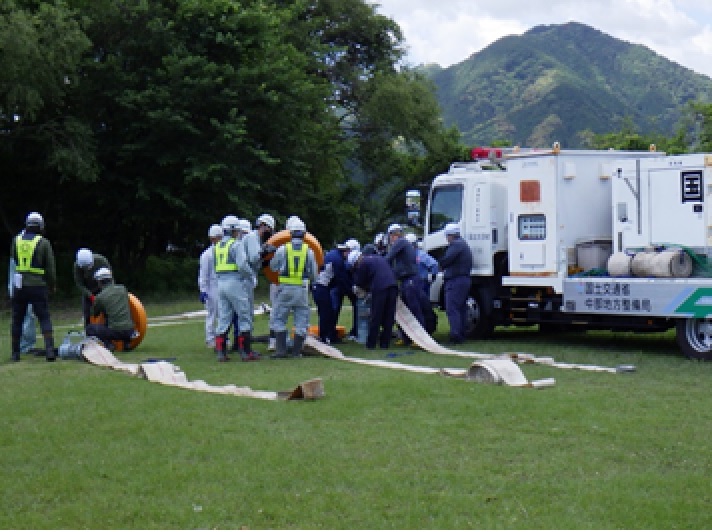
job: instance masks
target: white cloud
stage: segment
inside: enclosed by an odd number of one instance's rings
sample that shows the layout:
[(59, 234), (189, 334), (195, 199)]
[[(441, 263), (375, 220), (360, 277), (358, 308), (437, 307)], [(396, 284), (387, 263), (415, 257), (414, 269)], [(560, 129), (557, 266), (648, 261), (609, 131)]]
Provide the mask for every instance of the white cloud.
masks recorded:
[(462, 61), (503, 36), (520, 34), (535, 26), (543, 24), (560, 24), (572, 21), (581, 22), (619, 39), (646, 46), (671, 60), (705, 75), (712, 76), (712, 3), (698, 0), (523, 0), (378, 0), (378, 12), (395, 19), (403, 31), (408, 51), (407, 61), (412, 64), (437, 63), (445, 67)]

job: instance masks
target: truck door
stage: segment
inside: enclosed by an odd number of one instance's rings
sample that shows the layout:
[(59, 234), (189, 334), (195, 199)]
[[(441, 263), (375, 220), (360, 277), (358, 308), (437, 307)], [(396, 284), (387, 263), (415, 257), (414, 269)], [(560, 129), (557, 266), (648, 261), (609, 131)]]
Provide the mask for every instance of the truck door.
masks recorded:
[(443, 229), (447, 223), (462, 223), (464, 191), (464, 183), (447, 183), (433, 187), (430, 194), (426, 224), (426, 232), (424, 236), (424, 247), (434, 258), (439, 259), (442, 255), (447, 244)]
[(514, 164), (510, 163), (508, 170), (510, 175), (509, 190), (510, 219), (509, 220), (510, 272), (515, 275), (531, 275), (556, 272), (556, 258), (557, 248), (556, 231), (557, 227), (556, 214), (556, 160), (550, 157), (542, 157), (518, 161)]

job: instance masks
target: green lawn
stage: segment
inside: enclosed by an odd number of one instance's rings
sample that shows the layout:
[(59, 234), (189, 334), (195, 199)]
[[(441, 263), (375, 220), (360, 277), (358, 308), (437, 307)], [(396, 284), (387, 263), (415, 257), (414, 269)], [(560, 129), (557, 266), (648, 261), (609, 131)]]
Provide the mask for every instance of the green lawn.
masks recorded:
[[(23, 356), (21, 363), (10, 363), (8, 311), (0, 314), (0, 396), (3, 407), (0, 435), (3, 511), (0, 515), (1, 529), (228, 529), (253, 528), (328, 529), (710, 529), (712, 454), (706, 443), (712, 432), (712, 364), (688, 361), (678, 354), (672, 335), (597, 334), (544, 336), (533, 330), (498, 330), (493, 340), (466, 344), (472, 351), (492, 353), (515, 351), (555, 357), (559, 361), (608, 365), (635, 364), (635, 374), (602, 374), (529, 365), (521, 367), (530, 380), (554, 376), (557, 386), (540, 390), (520, 389), (369, 367), (322, 358), (218, 364), (203, 343), (203, 322), (197, 319), (178, 325), (151, 327), (139, 349), (120, 357), (129, 362), (172, 356), (190, 380), (284, 391), (309, 378), (322, 377), (327, 397), (316, 401), (267, 401), (176, 389), (77, 361), (46, 363), (42, 357)], [(428, 354), (413, 348), (393, 347), (396, 362), (442, 367), (468, 367), (468, 359)], [(201, 308), (192, 300), (143, 302), (150, 317)], [(57, 342), (79, 318), (79, 309), (56, 310)], [(385, 359), (387, 354), (346, 342), (344, 354)], [(447, 319), (441, 315), (436, 340), (447, 338)], [(267, 331), (264, 317), (256, 322), (257, 335)]]

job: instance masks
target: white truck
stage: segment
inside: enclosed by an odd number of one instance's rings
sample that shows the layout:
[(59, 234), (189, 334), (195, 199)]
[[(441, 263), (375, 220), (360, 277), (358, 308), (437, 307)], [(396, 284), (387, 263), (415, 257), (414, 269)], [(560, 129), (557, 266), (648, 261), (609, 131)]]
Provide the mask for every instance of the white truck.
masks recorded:
[[(658, 333), (676, 327), (676, 338), (684, 355), (712, 361), (712, 154), (667, 155), (653, 151), (642, 152), (579, 150), (560, 150), (556, 145), (550, 150), (491, 151), (491, 158), (475, 162), (452, 164), (449, 171), (433, 179), (428, 198), (423, 241), (424, 250), (439, 259), (448, 245), (442, 229), (448, 222), (457, 222), (473, 254), (472, 285), (469, 300), (469, 334), (478, 339), (488, 336), (495, 326), (538, 325), (542, 331), (599, 329)], [(431, 301), (444, 309), (441, 273), (431, 287)]]

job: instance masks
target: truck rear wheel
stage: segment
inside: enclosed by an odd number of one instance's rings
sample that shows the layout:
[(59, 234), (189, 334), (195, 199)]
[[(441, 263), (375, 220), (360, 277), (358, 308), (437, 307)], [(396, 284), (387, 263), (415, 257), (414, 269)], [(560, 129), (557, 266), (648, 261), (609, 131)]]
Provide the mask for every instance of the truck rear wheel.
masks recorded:
[(676, 327), (676, 337), (678, 345), (685, 356), (692, 359), (712, 361), (712, 319), (688, 318), (678, 320)]
[(465, 329), (465, 336), (476, 339), (488, 338), (492, 333), (494, 328), (492, 319), (488, 312), (486, 312), (482, 303), (482, 299), (481, 294), (477, 293), (467, 298), (467, 321)]

